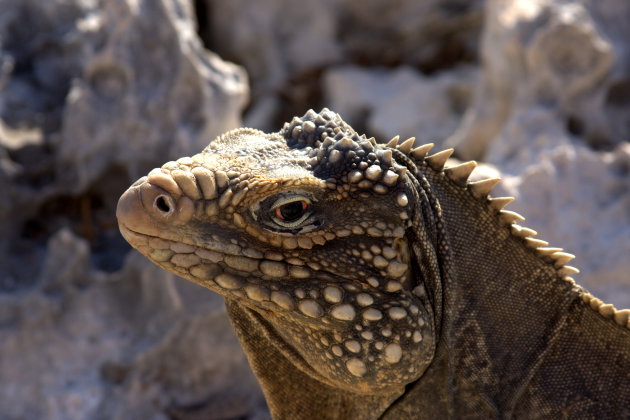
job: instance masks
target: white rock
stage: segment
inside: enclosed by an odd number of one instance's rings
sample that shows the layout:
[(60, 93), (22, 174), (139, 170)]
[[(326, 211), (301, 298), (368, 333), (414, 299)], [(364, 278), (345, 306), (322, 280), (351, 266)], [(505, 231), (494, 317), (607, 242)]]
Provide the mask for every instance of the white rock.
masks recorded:
[(527, 221), (522, 224), (539, 232), (539, 237), (577, 256), (570, 264), (580, 269), (581, 273), (574, 276), (577, 282), (601, 299), (620, 308), (630, 308), (630, 261), (628, 257), (630, 253), (630, 143), (624, 143), (611, 153), (595, 152), (584, 147), (560, 146), (538, 164), (530, 166), (521, 176), (518, 182), (512, 183), (510, 192), (518, 198), (508, 207), (526, 216)]
[(342, 59), (342, 50), (336, 40), (336, 9), (320, 2), (296, 2), (289, 0), (264, 0), (253, 2), (242, 0), (219, 0), (208, 2), (208, 13), (209, 23), (206, 36), (217, 46), (219, 53), (226, 53), (236, 58), (246, 67), (251, 78), (257, 82), (258, 93), (281, 87), (292, 75)]
[(454, 132), (468, 103), (475, 74), (473, 68), (464, 68), (449, 72), (430, 78), (409, 67), (403, 67), (393, 70), (367, 70), (352, 66), (344, 66), (327, 71), (324, 77), (324, 90), (325, 102), (352, 125), (364, 127), (369, 134), (375, 136), (381, 141), (386, 141), (395, 135), (400, 135), (402, 139), (416, 136), (418, 144), (429, 142), (440, 142)]
[[(196, 153), (205, 147), (216, 135), (240, 125), (240, 115), (248, 96), (247, 79), (243, 69), (222, 60), (214, 54), (205, 50), (195, 32), (190, 2), (116, 0), (104, 3), (95, 22), (102, 40), (98, 48), (88, 44), (83, 47), (93, 50), (82, 59), (82, 77), (74, 80), (64, 107), (57, 165), (58, 177), (72, 187), (75, 192), (83, 189), (101, 175), (111, 165), (124, 166), (133, 178), (141, 176), (148, 167), (154, 166), (165, 158), (171, 159)], [(74, 29), (78, 38), (82, 34), (83, 28), (79, 26)]]
[(387, 2), (379, 0), (328, 0), (316, 2), (297, 2), (290, 0), (261, 0), (254, 2), (242, 0), (205, 0), (208, 23), (204, 36), (218, 53), (242, 63), (247, 69), (252, 79), (255, 98), (280, 89), (283, 99), (292, 101), (297, 106), (304, 107), (304, 91), (308, 89), (308, 80), (316, 80), (319, 70), (332, 64), (344, 64), (360, 62), (377, 65), (405, 64), (433, 72), (441, 66), (451, 67), (461, 61), (473, 61), (476, 56), (477, 44), (482, 21), (482, 1), (406, 0)]
[[(513, 148), (530, 148), (533, 142), (540, 141), (541, 129), (534, 123), (542, 117), (531, 113), (547, 113), (557, 126), (552, 131), (565, 128), (582, 141), (596, 148), (610, 147), (630, 137), (630, 115), (627, 111), (630, 104), (630, 56), (629, 52), (630, 26), (626, 23), (630, 12), (630, 3), (622, 1), (599, 2), (581, 1), (557, 2), (550, 0), (535, 1), (521, 0), (506, 2), (498, 0), (489, 0), (486, 6), (486, 25), (482, 38), (483, 71), (473, 107), (469, 110), (463, 123), (449, 143), (457, 148), (459, 156), (465, 159), (483, 159), (489, 148), (503, 139), (510, 142)], [(494, 150), (491, 155), (493, 163), (504, 164), (513, 157), (510, 150)], [(519, 140), (506, 138), (514, 130), (524, 130)], [(549, 138), (543, 141), (552, 147), (556, 137), (549, 131)], [(566, 143), (566, 136), (559, 136), (555, 145)], [(536, 153), (530, 153), (530, 163), (537, 159)], [(546, 153), (549, 147), (539, 147), (539, 151)]]
[(16, 294), (0, 294), (0, 341), (0, 418), (84, 419), (102, 416), (109, 418), (164, 418), (164, 405), (187, 406), (192, 401), (203, 401), (209, 389), (214, 389), (230, 412), (221, 414), (221, 406), (207, 405), (213, 415), (245, 417), (264, 408), (264, 400), (230, 324), (221, 298), (217, 294), (167, 273), (136, 252), (130, 253), (122, 270), (112, 274), (97, 272), (90, 267), (88, 242), (63, 229), (51, 238), (48, 244), (49, 252), (36, 287)]
[[(122, 262), (126, 250), (113, 222), (115, 203), (122, 190), (134, 179), (167, 160), (198, 152), (217, 134), (240, 125), (240, 115), (248, 95), (245, 71), (204, 50), (195, 32), (190, 1), (179, 0), (113, 0), (99, 3), (91, 0), (2, 0), (0, 10), (0, 196), (0, 335), (0, 418), (51, 419), (123, 418), (166, 419), (165, 407), (188, 407), (192, 401), (205, 401), (208, 389), (218, 389), (216, 396), (230, 412), (207, 403), (214, 417), (247, 417), (264, 408), (262, 395), (228, 321), (221, 297), (165, 272), (134, 251)], [(77, 237), (77, 231), (91, 240)]]
[[(573, 264), (582, 270), (575, 280), (604, 300), (621, 307), (630, 307), (630, 286), (627, 275), (630, 269), (627, 257), (630, 251), (630, 189), (628, 170), (628, 140), (630, 136), (630, 60), (630, 26), (626, 24), (630, 11), (630, 3), (622, 1), (597, 2), (585, 1), (556, 2), (549, 0), (536, 1), (520, 0), (509, 2), (491, 0), (486, 3), (486, 24), (482, 38), (482, 65), (481, 80), (473, 103), (460, 127), (447, 143), (455, 147), (457, 156), (464, 159), (483, 159), (498, 168), (506, 178), (498, 195), (514, 195), (518, 199), (508, 207), (522, 214), (528, 219), (524, 224), (538, 231), (541, 238), (578, 256)], [(614, 149), (612, 153), (594, 151), (598, 149)]]

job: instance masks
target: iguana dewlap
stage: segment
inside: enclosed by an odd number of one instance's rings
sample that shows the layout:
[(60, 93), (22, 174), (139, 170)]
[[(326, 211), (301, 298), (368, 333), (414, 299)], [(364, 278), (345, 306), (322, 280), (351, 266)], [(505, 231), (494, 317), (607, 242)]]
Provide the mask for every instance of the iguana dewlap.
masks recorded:
[(431, 144), (412, 149), (413, 138), (399, 144), (397, 137), (385, 145), (358, 134), (337, 115), (326, 109), (290, 121), (277, 133), (268, 134), (252, 129), (236, 129), (218, 137), (202, 153), (164, 164), (136, 182), (120, 197), (117, 212), (121, 232), (128, 242), (160, 267), (224, 295), (231, 320), (264, 392), (274, 419), (558, 418), (630, 418), (630, 334), (627, 310), (618, 311), (587, 293), (568, 276), (578, 271), (565, 265), (573, 256), (532, 237), (536, 232), (515, 224), (522, 216), (502, 209), (512, 198), (489, 198), (489, 193), (498, 180), (466, 181), (476, 163), (470, 162), (444, 169), (451, 149), (427, 157)]

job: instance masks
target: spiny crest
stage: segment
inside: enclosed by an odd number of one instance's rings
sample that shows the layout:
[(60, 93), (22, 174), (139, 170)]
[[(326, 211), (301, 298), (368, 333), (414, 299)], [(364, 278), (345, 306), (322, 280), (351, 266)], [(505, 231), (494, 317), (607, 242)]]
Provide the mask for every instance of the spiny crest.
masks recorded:
[(459, 184), (465, 186), (470, 175), (477, 165), (476, 161), (470, 161), (461, 164), (444, 169), (445, 174), (454, 182)]
[(586, 291), (581, 296), (583, 302), (588, 305), (594, 310), (604, 317), (612, 320), (619, 325), (630, 329), (630, 309), (617, 310), (612, 304), (606, 304)]
[(350, 184), (354, 188), (361, 190), (371, 190), (379, 194), (384, 194), (388, 192), (390, 187), (394, 186), (406, 168), (398, 164), (392, 157), (392, 151), (377, 145), (376, 140), (357, 133), (336, 114), (325, 108), (317, 114), (311, 109), (301, 118), (295, 117), (290, 123), (286, 123), (279, 134), (285, 138), (288, 146), (292, 148), (298, 148), (306, 150), (310, 159), (309, 163), (314, 173), (318, 177), (326, 180), (329, 188), (334, 189), (343, 184)]
[[(399, 144), (399, 136), (394, 137), (387, 145), (377, 145), (375, 139), (359, 135), (336, 114), (325, 108), (319, 113), (310, 110), (301, 118), (294, 118), (292, 122), (285, 125), (279, 134), (285, 138), (288, 146), (306, 150), (310, 158), (310, 163), (316, 175), (325, 180), (328, 188), (342, 190), (349, 185), (353, 188), (384, 194), (390, 191), (404, 175), (407, 168), (397, 163), (394, 158), (392, 148), (406, 155), (427, 170), (442, 172), (449, 181), (483, 203), (502, 225), (508, 228), (512, 236), (519, 240), (536, 255), (555, 268), (559, 276), (566, 281), (573, 283), (572, 275), (580, 272), (575, 268), (566, 264), (576, 256), (555, 247), (549, 247), (547, 242), (533, 237), (538, 234), (533, 230), (514, 223), (525, 219), (520, 214), (503, 209), (514, 199), (510, 197), (490, 197), (491, 190), (499, 183), (498, 177), (469, 183), (468, 179), (477, 164), (473, 161), (445, 168), (448, 158), (454, 153), (451, 148), (429, 156), (428, 152), (433, 146), (432, 142), (413, 148), (414, 138), (410, 138)], [(193, 215), (193, 200), (206, 200), (211, 202), (206, 211), (209, 217), (230, 205), (237, 206), (247, 192), (246, 175), (233, 171), (211, 171), (201, 165), (202, 154), (167, 163), (149, 173), (148, 181), (177, 196), (184, 195), (189, 203), (184, 213)], [(587, 293), (582, 291), (581, 296), (584, 302), (603, 316), (630, 328), (630, 310), (618, 310)], [(404, 207), (408, 205), (407, 196), (401, 192), (396, 199), (397, 205)], [(246, 131), (254, 135), (262, 135), (258, 130), (242, 129), (235, 131), (241, 134)], [(235, 132), (229, 132), (219, 137), (227, 140)]]
[[(397, 150), (437, 172), (443, 172), (446, 178), (458, 186), (465, 189), (476, 199), (482, 201), (497, 218), (498, 222), (509, 229), (512, 236), (522, 241), (523, 245), (532, 250), (537, 256), (553, 266), (560, 277), (569, 282), (573, 283), (572, 275), (580, 272), (576, 268), (566, 265), (575, 255), (563, 252), (563, 248), (549, 247), (547, 242), (533, 237), (537, 234), (534, 230), (515, 224), (526, 219), (519, 214), (503, 208), (515, 199), (511, 197), (490, 197), (491, 190), (499, 183), (500, 179), (494, 178), (471, 182), (468, 179), (477, 165), (474, 161), (465, 162), (455, 166), (444, 167), (453, 153), (453, 149), (447, 149), (428, 156), (429, 150), (434, 146), (431, 142), (414, 148), (415, 137), (410, 138), (400, 143), (400, 137), (396, 136), (386, 143), (385, 148), (377, 147), (374, 138), (367, 139), (364, 135), (359, 135), (336, 114), (325, 108), (319, 113), (310, 110), (301, 118), (295, 118), (284, 126), (280, 133), (287, 139), (289, 147), (310, 148), (311, 163), (315, 174), (324, 178), (331, 189), (340, 188), (337, 182), (348, 183), (362, 189), (369, 189), (382, 194), (389, 191), (387, 187), (394, 186), (406, 169), (394, 160), (391, 149)], [(584, 292), (582, 295), (585, 302), (604, 316), (615, 320), (618, 324), (630, 327), (630, 310), (619, 311)]]
[(413, 148), (416, 139), (412, 137), (400, 143), (400, 136), (394, 136), (384, 147), (377, 147), (374, 138), (368, 139), (358, 134), (336, 114), (325, 108), (319, 114), (310, 109), (302, 118), (295, 117), (291, 123), (287, 123), (279, 133), (287, 139), (287, 144), (291, 147), (307, 148), (310, 152), (311, 165), (316, 175), (327, 180), (327, 185), (332, 189), (339, 188), (339, 182), (350, 184), (360, 189), (372, 190), (377, 193), (383, 194), (389, 192), (388, 188), (396, 184), (406, 168), (396, 163), (393, 157), (391, 148), (397, 150), (437, 172), (443, 172), (447, 179), (459, 186), (468, 190), (473, 197), (484, 202), (490, 212), (496, 215), (499, 223), (510, 228), (512, 235), (522, 240), (525, 246), (536, 251), (538, 256), (554, 264), (562, 278), (579, 271), (575, 268), (565, 265), (570, 254), (563, 253), (561, 248), (547, 248), (548, 242), (532, 238), (537, 233), (530, 229), (518, 226), (514, 222), (526, 220), (519, 214), (503, 208), (515, 199), (511, 197), (489, 197), (490, 193), (500, 180), (496, 178), (473, 182), (467, 181), (477, 164), (472, 161), (445, 168), (446, 163), (453, 153), (453, 149), (447, 149), (431, 155), (427, 155), (434, 144), (430, 143)]
[(442, 151), (429, 156), (425, 158), (426, 163), (432, 168), (436, 171), (440, 171), (443, 170), (445, 164), (452, 154), (454, 149), (446, 149)]
[(325, 140), (330, 138), (329, 145), (335, 144), (341, 149), (353, 149), (357, 147), (357, 143), (366, 141), (365, 136), (359, 136), (354, 129), (343, 121), (339, 114), (334, 113), (327, 108), (323, 108), (321, 112), (317, 113), (310, 108), (303, 117), (294, 117), (291, 122), (285, 123), (279, 134), (286, 138), (288, 147), (299, 148), (303, 148), (307, 147), (316, 148), (320, 147)]
[[(563, 280), (574, 284), (573, 275), (579, 273), (579, 269), (565, 264), (574, 259), (575, 255), (564, 252), (562, 248), (552, 247), (545, 241), (534, 237), (538, 232), (519, 225), (514, 222), (526, 220), (523, 216), (515, 212), (503, 209), (506, 205), (513, 201), (514, 197), (490, 197), (491, 190), (500, 182), (500, 178), (492, 178), (470, 182), (468, 178), (477, 165), (474, 161), (465, 162), (455, 166), (445, 167), (447, 160), (453, 154), (453, 149), (447, 149), (429, 156), (426, 154), (435, 145), (431, 143), (412, 148), (415, 138), (411, 138), (399, 145), (399, 136), (395, 136), (387, 143), (388, 147), (394, 148), (408, 155), (417, 162), (424, 164), (435, 171), (444, 173), (449, 180), (459, 186), (467, 189), (474, 198), (485, 203), (489, 211), (493, 212), (500, 223), (509, 228), (512, 236), (519, 238), (526, 247), (530, 249), (546, 262), (552, 265)], [(581, 297), (584, 303), (604, 317), (612, 320), (619, 325), (630, 329), (630, 309), (617, 310), (612, 304), (606, 304), (586, 291), (581, 290)]]
[(397, 147), (398, 150), (405, 154), (409, 154), (412, 148), (415, 141), (415, 137), (411, 137), (400, 144)]
[(533, 230), (514, 224), (518, 221), (525, 221), (524, 217), (515, 212), (503, 209), (506, 205), (513, 201), (514, 197), (490, 197), (489, 195), (494, 187), (499, 183), (500, 178), (493, 178), (471, 182), (468, 179), (478, 164), (474, 161), (465, 162), (454, 166), (444, 167), (454, 150), (448, 149), (427, 156), (428, 151), (435, 145), (431, 143), (412, 148), (415, 138), (410, 138), (399, 145), (399, 135), (387, 142), (387, 147), (395, 148), (409, 156), (414, 160), (430, 168), (435, 171), (444, 173), (445, 177), (458, 186), (467, 189), (474, 198), (485, 203), (489, 211), (493, 213), (501, 224), (510, 228), (511, 234), (523, 241), (524, 245), (536, 252), (538, 256), (553, 264), (560, 276), (572, 282), (569, 276), (579, 272), (576, 268), (564, 265), (574, 257), (572, 254), (564, 253), (562, 249), (549, 247), (547, 242), (539, 239), (531, 238), (537, 234)]
[(493, 188), (500, 182), (500, 178), (492, 178), (471, 182), (467, 180), (477, 165), (474, 161), (465, 162), (458, 165), (445, 168), (446, 162), (453, 152), (453, 149), (447, 149), (430, 156), (426, 156), (427, 152), (434, 144), (427, 144), (411, 150), (409, 155), (418, 160), (425, 163), (435, 171), (442, 171), (452, 182), (461, 187), (466, 188), (475, 199), (481, 200), (496, 217), (501, 224), (509, 228), (512, 235), (522, 240), (525, 246), (535, 251), (537, 255), (549, 263), (553, 264), (559, 275), (569, 281), (574, 281), (568, 276), (580, 272), (576, 268), (564, 265), (575, 257), (571, 254), (566, 253), (560, 248), (548, 247), (548, 242), (533, 238), (537, 233), (531, 229), (518, 225), (514, 222), (526, 220), (523, 216), (515, 212), (503, 209), (506, 205), (514, 201), (514, 197), (491, 197), (490, 194)]

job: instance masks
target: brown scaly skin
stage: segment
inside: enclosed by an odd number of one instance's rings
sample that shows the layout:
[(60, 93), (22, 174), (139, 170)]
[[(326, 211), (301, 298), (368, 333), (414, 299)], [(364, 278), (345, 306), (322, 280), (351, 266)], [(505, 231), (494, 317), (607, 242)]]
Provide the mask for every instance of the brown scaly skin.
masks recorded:
[(117, 212), (122, 235), (137, 249), (161, 267), (223, 295), (234, 326), (266, 396), (274, 419), (349, 418), (353, 419), (484, 418), (621, 418), (630, 416), (630, 336), (628, 310), (618, 311), (588, 294), (567, 276), (578, 271), (565, 265), (573, 256), (531, 237), (536, 233), (513, 223), (522, 217), (501, 208), (512, 199), (488, 197), (497, 180), (466, 182), (475, 162), (443, 169), (451, 149), (426, 157), (430, 144), (412, 150), (413, 138), (399, 145), (397, 137), (385, 146), (359, 135), (336, 115), (325, 108), (320, 114), (310, 111), (272, 135), (249, 129), (236, 129), (217, 138), (200, 154), (163, 165), (135, 183), (119, 200)]

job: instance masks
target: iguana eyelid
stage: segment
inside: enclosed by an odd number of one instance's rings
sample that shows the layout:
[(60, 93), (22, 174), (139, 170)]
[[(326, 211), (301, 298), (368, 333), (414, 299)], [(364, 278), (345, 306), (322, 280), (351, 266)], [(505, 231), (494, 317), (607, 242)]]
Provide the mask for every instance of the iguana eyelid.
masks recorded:
[(312, 200), (308, 197), (300, 194), (294, 194), (296, 195), (285, 196), (280, 198), (274, 202), (270, 209), (274, 210), (283, 205), (296, 201), (306, 201), (306, 202), (309, 206), (312, 204)]

